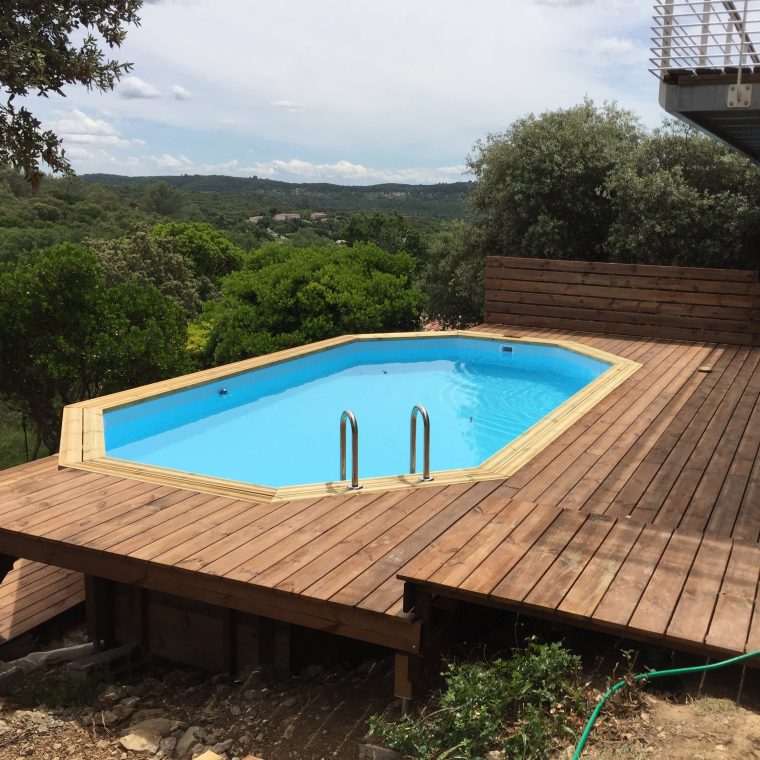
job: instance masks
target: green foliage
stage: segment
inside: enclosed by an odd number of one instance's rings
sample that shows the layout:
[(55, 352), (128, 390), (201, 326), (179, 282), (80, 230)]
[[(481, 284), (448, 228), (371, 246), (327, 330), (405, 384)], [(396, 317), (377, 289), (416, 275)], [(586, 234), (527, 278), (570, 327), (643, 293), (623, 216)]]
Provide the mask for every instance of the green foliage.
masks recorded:
[(204, 359), (209, 363), (224, 363), (347, 333), (417, 329), (424, 296), (413, 283), (414, 260), (406, 254), (388, 254), (372, 244), (360, 243), (351, 248), (332, 247), (300, 248), (283, 244), (269, 244), (248, 255), (244, 269), (223, 279), (221, 300), (207, 305), (202, 319), (209, 324)]
[(760, 260), (760, 174), (750, 162), (740, 158), (716, 142), (681, 124), (672, 122), (647, 137), (633, 156), (626, 157), (608, 177), (604, 189), (604, 195), (611, 203), (615, 213), (604, 247), (607, 258), (617, 261), (697, 266), (758, 268)]
[(80, 400), (162, 379), (180, 373), (188, 367), (184, 349), (186, 334), (182, 312), (172, 299), (164, 297), (155, 289), (132, 282), (111, 286), (107, 285), (96, 256), (80, 246), (63, 244), (38, 251), (32, 261), (0, 274), (0, 394), (12, 408), (27, 415), (34, 423), (38, 439), (52, 451), (57, 450), (60, 432), (60, 414), (63, 406)]
[(143, 204), (146, 210), (157, 214), (163, 216), (173, 217), (178, 215), (185, 205), (186, 197), (184, 193), (165, 182), (160, 181), (148, 186), (145, 190), (143, 196)]
[(243, 251), (234, 246), (222, 233), (213, 229), (210, 225), (198, 223), (170, 223), (156, 225), (149, 230), (144, 230), (113, 240), (87, 241), (87, 245), (99, 259), (107, 282), (111, 285), (129, 282), (155, 287), (163, 294), (176, 300), (190, 316), (198, 315), (202, 302), (218, 298), (218, 287), (222, 277), (242, 265)]
[(531, 641), (526, 649), (513, 652), (512, 657), (487, 662), (451, 663), (443, 674), (445, 687), (436, 702), (419, 716), (409, 715), (394, 723), (375, 715), (370, 722), (372, 731), (383, 744), (415, 760), (454, 758), (461, 760), (477, 760), (492, 750), (503, 750), (507, 759), (542, 760), (558, 745), (571, 741), (588, 705), (581, 687), (580, 659), (558, 643), (544, 644)]
[(503, 135), (492, 135), (477, 144), (470, 165), (478, 180), (471, 198), (477, 214), (476, 225), (487, 253), (542, 258), (619, 261), (673, 265), (757, 267), (760, 241), (760, 176), (751, 163), (713, 140), (680, 123), (670, 122), (648, 134), (631, 113), (610, 105), (599, 107), (587, 99), (582, 105), (519, 119)]
[(45, 672), (44, 674), (34, 673), (25, 675), (21, 682), (0, 687), (0, 695), (9, 699), (16, 705), (21, 707), (36, 708), (42, 705), (51, 708), (65, 708), (81, 706), (92, 704), (103, 685), (92, 679), (74, 680), (64, 674)]
[(43, 131), (40, 123), (26, 107), (15, 108), (14, 98), (35, 94), (45, 96), (52, 92), (62, 96), (64, 85), (83, 84), (87, 89), (110, 90), (131, 65), (106, 59), (98, 44), (102, 42), (111, 48), (120, 46), (126, 35), (126, 26), (139, 23), (137, 12), (143, 0), (67, 0), (55, 3), (32, 0), (3, 0), (0, 11), (0, 86), (5, 103), (0, 103), (0, 163), (8, 163), (22, 170), (34, 186), (41, 179), (40, 160), (56, 171), (69, 172), (70, 166), (64, 155), (59, 138), (51, 130)]
[(421, 286), (428, 298), (426, 313), (429, 319), (438, 321), (443, 328), (463, 328), (481, 322), (483, 317), (484, 263), (483, 243), (476, 228), (468, 222), (455, 221), (431, 239), (427, 263), (423, 273)]
[(353, 214), (343, 230), (342, 237), (350, 246), (358, 242), (371, 242), (388, 252), (395, 253), (403, 251), (413, 256), (416, 260), (421, 261), (426, 257), (427, 249), (426, 242), (422, 234), (410, 224), (410, 222), (397, 212), (386, 214), (377, 212), (370, 214)]
[(468, 164), (478, 179), (472, 197), (488, 250), (493, 254), (566, 259), (598, 259), (604, 257), (603, 246), (614, 213), (610, 201), (600, 196), (605, 180), (623, 155), (631, 154), (643, 136), (643, 131), (632, 114), (608, 104), (599, 109), (587, 99), (582, 105), (518, 119), (503, 135), (490, 135), (485, 142), (478, 142)]

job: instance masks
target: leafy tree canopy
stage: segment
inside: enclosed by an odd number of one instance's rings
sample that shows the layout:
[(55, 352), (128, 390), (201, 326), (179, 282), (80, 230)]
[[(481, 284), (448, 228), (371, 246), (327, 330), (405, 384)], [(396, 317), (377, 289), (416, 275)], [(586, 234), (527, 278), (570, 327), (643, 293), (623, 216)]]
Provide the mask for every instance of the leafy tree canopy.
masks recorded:
[(180, 309), (174, 301), (161, 295), (156, 289), (129, 282), (113, 286), (107, 284), (96, 257), (83, 247), (69, 243), (38, 251), (33, 261), (0, 274), (0, 395), (15, 408), (33, 420), (39, 439), (52, 451), (57, 450), (60, 433), (60, 414), (64, 405), (102, 394), (155, 381), (181, 373), (187, 368), (185, 348), (186, 330)]
[(427, 296), (426, 314), (429, 319), (437, 321), (443, 328), (458, 328), (470, 326), (482, 321), (484, 279), (483, 274), (483, 244), (478, 232), (471, 224), (461, 220), (454, 222), (432, 238), (426, 266), (423, 271), (421, 286)]
[(243, 270), (231, 274), (223, 281), (221, 300), (208, 305), (200, 322), (206, 335), (204, 352), (207, 363), (220, 364), (347, 333), (418, 329), (424, 295), (413, 283), (415, 261), (405, 253), (390, 254), (370, 243), (357, 243), (351, 248), (336, 247), (300, 248), (282, 244), (269, 244), (250, 254)]
[(155, 287), (163, 294), (176, 300), (190, 317), (198, 315), (202, 302), (218, 298), (221, 277), (241, 267), (244, 252), (233, 244), (219, 231), (204, 223), (165, 223), (113, 240), (99, 240), (87, 241), (87, 245), (99, 259), (106, 280), (110, 286), (131, 281), (147, 287)]
[[(143, 0), (65, 0), (61, 2), (40, 2), (36, 0), (4, 0), (0, 5), (0, 145), (0, 161), (21, 169), (35, 187), (41, 178), (40, 162), (47, 164), (53, 171), (70, 172), (70, 166), (61, 147), (61, 140), (50, 130), (42, 130), (40, 121), (24, 106), (16, 108), (15, 98), (34, 94), (46, 96), (50, 93), (64, 95), (63, 87), (69, 84), (83, 84), (87, 89), (110, 90), (131, 65), (106, 58), (99, 45), (101, 41), (111, 48), (120, 46), (125, 38), (127, 25), (140, 23), (137, 14)], [(71, 39), (83, 33), (82, 41)]]
[(519, 119), (503, 134), (489, 136), (477, 144), (468, 164), (477, 178), (472, 200), (486, 245), (491, 253), (545, 258), (604, 259), (604, 244), (614, 213), (611, 202), (601, 194), (608, 176), (623, 157), (631, 154), (644, 137), (644, 131), (632, 113), (608, 104), (598, 109), (589, 99), (580, 105)]
[(341, 235), (350, 246), (358, 242), (372, 242), (384, 250), (393, 253), (403, 251), (411, 255), (419, 261), (425, 260), (426, 252), (426, 242), (424, 236), (405, 218), (398, 212), (386, 214), (377, 212), (370, 214), (360, 213), (351, 215)]

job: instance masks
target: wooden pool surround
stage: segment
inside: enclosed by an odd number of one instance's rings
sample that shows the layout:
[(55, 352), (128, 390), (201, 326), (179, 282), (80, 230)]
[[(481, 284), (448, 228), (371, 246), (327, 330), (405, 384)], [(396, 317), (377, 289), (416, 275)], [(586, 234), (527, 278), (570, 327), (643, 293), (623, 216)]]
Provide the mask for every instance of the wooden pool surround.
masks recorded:
[(641, 367), (638, 362), (572, 340), (511, 337), (473, 331), (449, 331), (432, 333), (399, 333), (348, 335), (231, 364), (67, 406), (64, 410), (59, 464), (63, 466), (222, 496), (268, 502), (336, 495), (347, 491), (347, 483), (340, 481), (276, 488), (191, 473), (109, 457), (105, 450), (103, 416), (104, 412), (319, 352), (362, 341), (457, 338), (475, 339), (501, 343), (526, 343), (557, 347), (607, 363), (611, 367), (477, 467), (433, 472), (433, 482), (421, 482), (419, 475), (406, 474), (394, 476), (359, 479), (364, 493), (500, 479), (515, 472)]

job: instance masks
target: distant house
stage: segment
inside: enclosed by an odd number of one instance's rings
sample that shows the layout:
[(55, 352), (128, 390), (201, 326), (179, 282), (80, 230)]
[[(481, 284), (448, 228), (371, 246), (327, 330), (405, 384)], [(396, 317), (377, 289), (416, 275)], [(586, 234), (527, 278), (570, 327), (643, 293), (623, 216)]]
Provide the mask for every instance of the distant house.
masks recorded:
[(300, 220), (300, 214), (294, 213), (280, 213), (273, 216), (273, 221), (277, 222), (297, 220)]
[(257, 224), (263, 219), (263, 215), (260, 215), (256, 216), (252, 216), (248, 217), (247, 221), (251, 223)]
[(310, 214), (310, 219), (313, 221), (320, 221), (325, 219), (328, 218), (328, 214), (323, 212), (315, 212)]

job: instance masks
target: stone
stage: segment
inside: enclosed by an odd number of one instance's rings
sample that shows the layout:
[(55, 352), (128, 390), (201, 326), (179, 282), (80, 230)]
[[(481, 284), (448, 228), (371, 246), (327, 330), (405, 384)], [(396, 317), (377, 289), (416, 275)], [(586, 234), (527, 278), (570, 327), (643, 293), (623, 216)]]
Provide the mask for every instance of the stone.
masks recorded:
[(312, 664), (305, 668), (301, 673), (301, 675), (307, 678), (314, 678), (320, 675), (324, 672), (324, 666), (317, 664)]
[(166, 755), (170, 755), (175, 751), (177, 744), (177, 740), (174, 736), (170, 736), (161, 740), (159, 747), (162, 752)]
[(282, 701), (280, 704), (283, 707), (288, 708), (292, 708), (297, 704), (298, 700), (294, 696), (290, 696)]
[(166, 718), (166, 710), (161, 708), (144, 708), (133, 713), (132, 718), (133, 723), (137, 723), (158, 718)]
[(359, 760), (400, 760), (401, 756), (399, 752), (375, 745), (367, 744), (362, 744), (359, 748)]
[(234, 744), (234, 740), (230, 739), (227, 739), (212, 746), (212, 751), (220, 755), (229, 751)]
[(265, 688), (267, 685), (264, 680), (261, 671), (253, 670), (248, 676), (243, 684), (242, 689), (244, 690)]
[(485, 753), (485, 760), (505, 760), (505, 751), (501, 750), (492, 750)]
[(240, 716), (242, 711), (240, 707), (236, 705), (232, 705), (229, 709), (231, 715), (236, 716)]
[(189, 756), (192, 749), (206, 738), (206, 732), (202, 727), (196, 726), (189, 726), (184, 732), (178, 741), (176, 747), (176, 753), (179, 758), (184, 758)]
[(165, 718), (152, 718), (132, 725), (128, 733), (119, 738), (119, 745), (124, 749), (134, 752), (143, 752), (154, 754), (158, 752), (161, 740), (165, 738), (183, 724), (179, 721), (175, 721)]
[(295, 732), (295, 724), (291, 723), (285, 729), (283, 733), (283, 739), (288, 740), (292, 738)]

